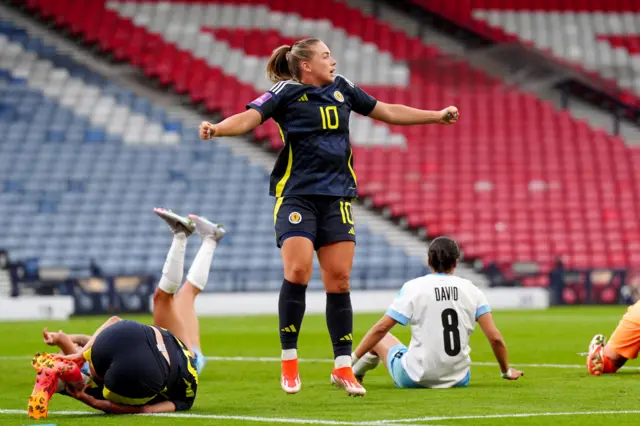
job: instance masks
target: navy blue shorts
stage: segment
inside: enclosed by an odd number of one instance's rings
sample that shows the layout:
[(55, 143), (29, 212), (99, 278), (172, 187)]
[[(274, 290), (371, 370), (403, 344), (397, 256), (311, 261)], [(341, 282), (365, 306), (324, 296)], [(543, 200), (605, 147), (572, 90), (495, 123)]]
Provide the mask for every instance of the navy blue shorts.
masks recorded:
[(312, 195), (310, 196), (289, 196), (277, 199), (274, 211), (274, 217), (277, 247), (281, 247), (285, 239), (294, 236), (304, 236), (313, 242), (315, 250), (332, 243), (344, 241), (356, 241), (354, 217), (350, 198)]
[(170, 369), (166, 360), (157, 348), (156, 336), (152, 328), (134, 321), (122, 320), (108, 327), (98, 335), (91, 349), (90, 361), (97, 375), (103, 379), (104, 387), (104, 397), (115, 402), (131, 405), (143, 405), (154, 399), (163, 389), (167, 385), (170, 375)]

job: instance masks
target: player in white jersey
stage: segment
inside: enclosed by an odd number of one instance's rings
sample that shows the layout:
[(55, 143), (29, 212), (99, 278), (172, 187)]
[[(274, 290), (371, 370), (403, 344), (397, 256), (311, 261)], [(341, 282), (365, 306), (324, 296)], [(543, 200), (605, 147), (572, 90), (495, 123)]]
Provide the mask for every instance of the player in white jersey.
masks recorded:
[[(460, 253), (456, 242), (446, 237), (435, 238), (429, 247), (428, 262), (434, 273), (406, 282), (385, 315), (369, 331), (352, 355), (354, 375), (361, 381), (366, 372), (374, 368), (382, 361), (387, 367), (396, 386), (400, 388), (446, 388), (467, 386), (470, 380), (470, 367), (471, 363), (469, 341), (477, 321), (489, 341), (500, 367), (502, 378), (516, 380), (525, 373), (509, 367), (506, 347), (501, 334), (494, 324), (490, 307), (483, 293), (468, 280), (453, 275)], [(408, 348), (389, 332), (397, 324), (410, 325), (412, 337)]]

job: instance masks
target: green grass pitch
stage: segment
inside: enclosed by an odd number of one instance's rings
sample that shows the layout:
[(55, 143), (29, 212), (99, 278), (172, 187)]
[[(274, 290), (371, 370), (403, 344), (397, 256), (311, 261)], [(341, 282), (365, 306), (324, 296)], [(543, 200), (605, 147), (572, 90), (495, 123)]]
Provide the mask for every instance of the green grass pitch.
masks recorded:
[[(349, 425), (362, 424), (437, 425), (525, 425), (556, 424), (569, 425), (636, 424), (640, 410), (640, 372), (632, 362), (616, 376), (590, 377), (578, 352), (584, 352), (593, 334), (600, 332), (609, 335), (626, 309), (622, 306), (557, 308), (542, 312), (495, 312), (494, 317), (507, 342), (511, 362), (525, 371), (525, 377), (517, 382), (509, 382), (501, 379), (489, 346), (478, 328), (472, 339), (472, 361), (471, 385), (467, 388), (443, 390), (397, 390), (383, 367), (367, 375), (365, 383), (368, 393), (364, 398), (351, 398), (329, 384), (331, 348), (323, 316), (307, 316), (302, 328), (299, 355), (310, 360), (301, 362), (302, 391), (296, 395), (285, 395), (279, 387), (279, 362), (255, 357), (279, 357), (277, 322), (275, 317), (204, 318), (200, 321), (204, 355), (223, 358), (209, 361), (200, 379), (198, 395), (193, 409), (176, 417), (103, 416), (66, 397), (56, 396), (51, 400), (49, 419), (37, 422), (29, 420), (26, 414), (26, 405), (36, 373), (30, 366), (30, 354), (47, 349), (40, 339), (43, 326), (75, 333), (91, 333), (105, 318), (79, 318), (66, 322), (36, 323), (0, 323), (2, 373), (0, 377), (0, 425), (30, 425), (34, 424), (124, 426), (144, 424), (165, 426), (194, 425), (239, 425), (322, 424)], [(358, 315), (355, 320), (357, 341), (377, 319), (378, 315)], [(393, 331), (408, 344), (408, 329), (399, 326)], [(227, 357), (254, 357), (254, 360), (232, 360)], [(141, 321), (150, 321), (150, 317), (140, 317)]]

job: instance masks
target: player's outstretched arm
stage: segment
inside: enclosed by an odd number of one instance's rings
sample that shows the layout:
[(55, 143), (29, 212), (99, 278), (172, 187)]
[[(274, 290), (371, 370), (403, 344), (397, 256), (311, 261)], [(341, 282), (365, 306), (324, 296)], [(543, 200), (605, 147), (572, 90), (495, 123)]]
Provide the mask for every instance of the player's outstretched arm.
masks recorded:
[(352, 355), (353, 363), (372, 350), (382, 339), (397, 323), (394, 319), (387, 315), (384, 315), (367, 333)]
[(88, 343), (91, 338), (91, 336), (82, 334), (68, 334), (69, 338), (71, 339), (73, 343), (79, 346), (83, 347)]
[(389, 104), (378, 101), (369, 115), (373, 119), (394, 125), (408, 125), (435, 124), (455, 124), (460, 117), (458, 109), (454, 106), (450, 106), (440, 111), (422, 110), (399, 104)]
[(495, 325), (491, 313), (489, 312), (480, 316), (477, 321), (491, 346), (494, 354), (499, 364), (503, 379), (516, 380), (525, 374), (523, 372), (509, 367), (506, 344), (500, 332)]
[(118, 316), (114, 316), (110, 318), (97, 329), (84, 347), (78, 351), (68, 355), (63, 356), (63, 358), (68, 359), (72, 361), (77, 363), (84, 362), (83, 354), (92, 346), (94, 342), (97, 337), (103, 330), (121, 320)]
[(262, 121), (262, 116), (256, 109), (250, 109), (246, 111), (232, 116), (215, 125), (209, 122), (201, 122), (199, 135), (202, 140), (207, 140), (214, 137), (237, 136), (245, 134), (257, 127)]
[(43, 330), (43, 339), (46, 344), (52, 346), (58, 346), (64, 355), (76, 353), (78, 349), (76, 345), (70, 336), (66, 334), (61, 330), (58, 332), (49, 332), (46, 327)]

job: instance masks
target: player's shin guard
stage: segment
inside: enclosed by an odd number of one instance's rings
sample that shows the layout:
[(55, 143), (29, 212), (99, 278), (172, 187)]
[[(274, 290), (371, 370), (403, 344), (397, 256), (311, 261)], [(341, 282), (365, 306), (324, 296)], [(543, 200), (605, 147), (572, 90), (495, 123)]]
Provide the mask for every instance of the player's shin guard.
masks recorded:
[(205, 238), (188, 272), (187, 279), (192, 285), (202, 291), (203, 291), (208, 281), (210, 271), (215, 249), (218, 243), (212, 238)]
[(183, 232), (175, 234), (162, 271), (162, 276), (159, 283), (158, 288), (166, 293), (173, 294), (177, 291), (181, 284), (184, 270), (184, 261), (187, 241), (187, 237)]
[(326, 321), (333, 345), (334, 357), (347, 357), (349, 367), (351, 358), (353, 335), (353, 317), (352, 306), (349, 292), (344, 293), (327, 293), (326, 306)]
[(278, 310), (279, 320), (280, 340), (283, 351), (297, 349), (298, 338), (306, 307), (306, 293), (307, 285), (292, 283), (284, 279), (279, 296)]

